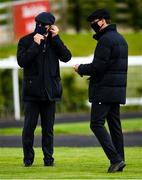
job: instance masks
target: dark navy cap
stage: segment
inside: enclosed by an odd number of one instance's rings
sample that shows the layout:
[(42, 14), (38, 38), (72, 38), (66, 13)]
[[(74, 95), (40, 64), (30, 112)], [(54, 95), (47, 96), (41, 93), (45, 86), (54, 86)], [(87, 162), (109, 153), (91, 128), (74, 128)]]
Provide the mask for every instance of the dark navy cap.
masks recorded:
[(55, 20), (55, 18), (51, 13), (47, 12), (43, 12), (39, 14), (35, 17), (35, 21), (38, 23), (47, 24), (45, 25), (50, 25), (54, 24)]
[(109, 11), (106, 9), (97, 9), (97, 10), (92, 13), (92, 14), (88, 16), (87, 21), (91, 22), (96, 19), (111, 19)]

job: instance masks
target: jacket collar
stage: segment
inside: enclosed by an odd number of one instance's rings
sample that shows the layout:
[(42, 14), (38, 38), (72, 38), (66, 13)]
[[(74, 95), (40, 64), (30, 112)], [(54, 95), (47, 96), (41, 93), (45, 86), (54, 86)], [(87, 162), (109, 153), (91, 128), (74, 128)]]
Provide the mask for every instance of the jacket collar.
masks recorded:
[(116, 26), (116, 24), (111, 24), (109, 25), (97, 33), (98, 34), (93, 35), (93, 38), (97, 40), (99, 40), (103, 34), (104, 34), (109, 31), (117, 31)]

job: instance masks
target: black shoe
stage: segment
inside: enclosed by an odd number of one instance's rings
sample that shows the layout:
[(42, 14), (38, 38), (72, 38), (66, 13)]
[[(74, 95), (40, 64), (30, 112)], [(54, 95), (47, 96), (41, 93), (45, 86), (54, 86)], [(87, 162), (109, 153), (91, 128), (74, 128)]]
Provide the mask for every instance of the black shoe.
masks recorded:
[(48, 160), (44, 161), (44, 166), (54, 166), (54, 161), (52, 160)]
[[(117, 171), (119, 172), (123, 172), (123, 168), (125, 167), (121, 168)], [(126, 165), (125, 164), (125, 166), (126, 166)]]
[(123, 171), (123, 169), (126, 165), (124, 161), (119, 162), (114, 164), (111, 164), (108, 170), (108, 173), (112, 173), (120, 171)]
[(28, 167), (32, 166), (32, 162), (29, 160), (25, 162), (24, 161), (24, 166), (27, 167)]

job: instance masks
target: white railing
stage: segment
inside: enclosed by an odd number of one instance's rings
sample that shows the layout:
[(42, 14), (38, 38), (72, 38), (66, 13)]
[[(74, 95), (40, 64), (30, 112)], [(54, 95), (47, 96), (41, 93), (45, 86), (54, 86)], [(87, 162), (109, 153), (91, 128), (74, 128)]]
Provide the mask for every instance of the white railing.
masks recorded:
[[(20, 109), (19, 92), (18, 74), (18, 69), (20, 69), (20, 68), (17, 63), (16, 57), (12, 56), (11, 57), (3, 59), (0, 59), (0, 69), (12, 69), (13, 88), (13, 95), (14, 105), (15, 119), (18, 120), (20, 119)], [(62, 68), (67, 67), (71, 67), (75, 64), (81, 64), (90, 63), (92, 61), (93, 57), (93, 55), (85, 57), (73, 57), (70, 61), (66, 63), (60, 62), (60, 67)], [(131, 66), (142, 66), (142, 56), (129, 56), (128, 61), (128, 65)], [(132, 97), (134, 98), (127, 98), (126, 103), (128, 105), (142, 105), (142, 98), (138, 98)]]

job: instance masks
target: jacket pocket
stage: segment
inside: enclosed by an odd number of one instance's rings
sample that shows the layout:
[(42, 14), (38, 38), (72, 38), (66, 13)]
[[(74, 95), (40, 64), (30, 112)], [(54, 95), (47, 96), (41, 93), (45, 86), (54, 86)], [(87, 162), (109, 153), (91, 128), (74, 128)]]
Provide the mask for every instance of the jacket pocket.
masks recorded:
[(56, 99), (61, 98), (62, 92), (61, 78), (59, 77), (51, 77), (51, 84), (52, 94), (52, 98), (58, 98)]
[(39, 77), (25, 77), (23, 81), (23, 93), (27, 96), (40, 96), (41, 95), (40, 82)]

